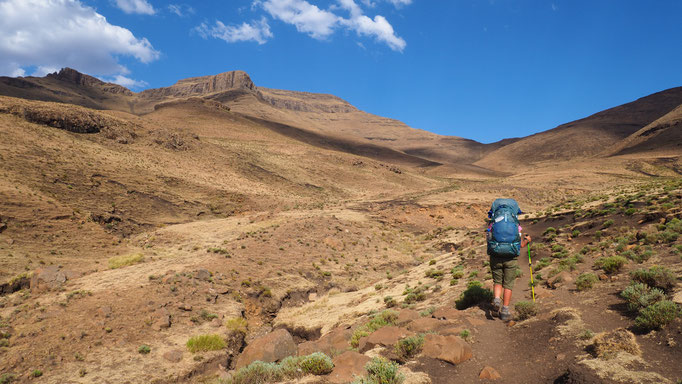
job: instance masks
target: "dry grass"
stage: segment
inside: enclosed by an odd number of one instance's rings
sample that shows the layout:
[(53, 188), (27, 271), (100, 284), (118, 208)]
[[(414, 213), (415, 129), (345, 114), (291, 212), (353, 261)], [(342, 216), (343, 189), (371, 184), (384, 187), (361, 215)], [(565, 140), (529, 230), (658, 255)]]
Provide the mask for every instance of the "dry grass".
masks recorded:
[(110, 269), (115, 269), (136, 264), (140, 263), (144, 261), (144, 255), (140, 253), (135, 253), (137, 254), (132, 254), (113, 257), (108, 260), (108, 264)]
[(610, 332), (605, 332), (598, 334), (594, 337), (592, 347), (591, 345), (592, 352), (596, 357), (608, 359), (613, 357), (620, 352), (626, 352), (633, 355), (640, 356), (642, 353), (633, 333), (623, 328), (619, 328)]

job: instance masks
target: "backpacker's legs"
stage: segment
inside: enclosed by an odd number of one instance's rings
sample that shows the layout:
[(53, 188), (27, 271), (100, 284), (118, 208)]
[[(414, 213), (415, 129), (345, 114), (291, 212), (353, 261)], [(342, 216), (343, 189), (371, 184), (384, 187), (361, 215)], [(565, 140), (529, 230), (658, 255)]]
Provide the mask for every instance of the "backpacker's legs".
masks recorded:
[(501, 299), (504, 306), (508, 306), (510, 302), (512, 294), (512, 290), (510, 289), (503, 289), (503, 286), (500, 284), (495, 284), (493, 290), (494, 298)]

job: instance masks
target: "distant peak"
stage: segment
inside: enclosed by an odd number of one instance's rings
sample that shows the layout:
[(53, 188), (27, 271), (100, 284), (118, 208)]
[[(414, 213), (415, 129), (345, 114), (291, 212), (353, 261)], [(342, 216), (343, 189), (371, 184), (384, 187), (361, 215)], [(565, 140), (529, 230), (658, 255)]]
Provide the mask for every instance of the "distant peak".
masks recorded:
[(57, 72), (46, 75), (46, 78), (52, 78), (61, 81), (72, 83), (77, 85), (100, 88), (107, 92), (118, 94), (120, 93), (125, 94), (132, 95), (132, 92), (123, 86), (116, 84), (102, 81), (94, 77), (80, 72), (74, 69), (66, 67)]

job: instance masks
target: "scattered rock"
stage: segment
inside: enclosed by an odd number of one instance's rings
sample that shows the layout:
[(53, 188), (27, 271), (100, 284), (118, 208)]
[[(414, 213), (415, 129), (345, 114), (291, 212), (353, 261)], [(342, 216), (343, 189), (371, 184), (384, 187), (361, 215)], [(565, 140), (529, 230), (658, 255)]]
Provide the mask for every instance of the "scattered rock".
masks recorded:
[(252, 362), (257, 360), (267, 362), (276, 362), (280, 361), (286, 357), (297, 355), (297, 347), (290, 333), (284, 329), (278, 329), (272, 332), (254, 340), (246, 347), (237, 360), (236, 365), (236, 369), (249, 365)]
[(112, 312), (112, 308), (109, 306), (102, 306), (97, 309), (97, 314), (102, 317), (107, 318), (111, 317)]
[(161, 308), (154, 312), (152, 319), (154, 329), (158, 330), (167, 329), (171, 327), (171, 317), (169, 311), (165, 308)]
[(400, 327), (392, 326), (388, 326), (379, 329), (368, 336), (364, 337), (359, 340), (359, 351), (364, 352), (373, 348), (378, 345), (385, 346), (393, 345), (399, 340), (406, 337), (414, 335), (414, 333)]
[(185, 311), (192, 311), (192, 306), (188, 304), (185, 303), (181, 303), (178, 305), (178, 309)]
[(363, 376), (366, 372), (364, 367), (370, 360), (370, 358), (355, 351), (347, 351), (333, 359), (334, 369), (328, 377), (328, 381), (335, 384), (348, 383), (354, 380), (355, 376)]
[(204, 269), (201, 269), (197, 270), (194, 277), (197, 279), (205, 281), (208, 281), (212, 276), (212, 275), (208, 270)]
[(480, 380), (481, 379), (496, 380), (501, 378), (501, 375), (493, 368), (489, 366), (485, 366), (482, 370), (479, 375)]
[(403, 326), (413, 321), (418, 319), (422, 316), (417, 311), (409, 309), (404, 309), (399, 312), (398, 317), (396, 321), (396, 325)]
[(31, 290), (39, 292), (44, 291), (54, 290), (59, 288), (68, 280), (67, 275), (67, 271), (61, 270), (57, 265), (52, 265), (36, 270), (32, 277), (30, 285)]
[(547, 286), (553, 289), (556, 289), (564, 285), (566, 285), (574, 281), (574, 279), (570, 272), (564, 271), (547, 280)]
[(443, 307), (435, 311), (432, 315), (433, 317), (437, 319), (448, 320), (453, 320), (457, 319), (461, 316), (461, 312), (458, 310), (454, 308)]
[(682, 305), (682, 290), (679, 290), (673, 294), (672, 301), (680, 305)]
[(352, 330), (345, 328), (336, 328), (315, 341), (309, 341), (299, 344), (298, 351), (299, 356), (303, 356), (308, 355), (314, 352), (322, 352), (328, 355), (332, 355), (341, 351), (343, 351), (349, 348), (349, 341), (352, 334)]
[(443, 336), (431, 334), (426, 334), (424, 342), (424, 346), (422, 351), (423, 355), (444, 361), (454, 364), (458, 364), (471, 358), (472, 354), (471, 346), (459, 337), (455, 336)]
[(609, 279), (608, 275), (604, 274), (600, 274), (599, 276), (599, 280), (604, 281), (609, 280)]
[(183, 351), (178, 349), (174, 349), (166, 352), (163, 354), (163, 358), (171, 362), (176, 363), (180, 362), (183, 358)]

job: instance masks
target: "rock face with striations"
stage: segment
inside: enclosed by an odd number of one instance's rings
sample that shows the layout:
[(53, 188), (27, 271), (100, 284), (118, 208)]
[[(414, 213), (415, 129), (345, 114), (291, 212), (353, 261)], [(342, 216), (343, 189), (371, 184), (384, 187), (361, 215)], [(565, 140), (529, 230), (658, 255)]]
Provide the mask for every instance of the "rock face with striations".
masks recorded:
[(233, 71), (211, 76), (196, 77), (184, 79), (169, 87), (145, 90), (139, 93), (139, 97), (146, 98), (181, 97), (203, 95), (235, 89), (241, 89), (255, 91), (256, 87), (247, 73), (242, 71)]
[(49, 74), (46, 77), (82, 86), (98, 88), (106, 92), (115, 94), (134, 95), (131, 91), (121, 85), (104, 82), (94, 77), (79, 72), (71, 68), (66, 67), (57, 72)]

